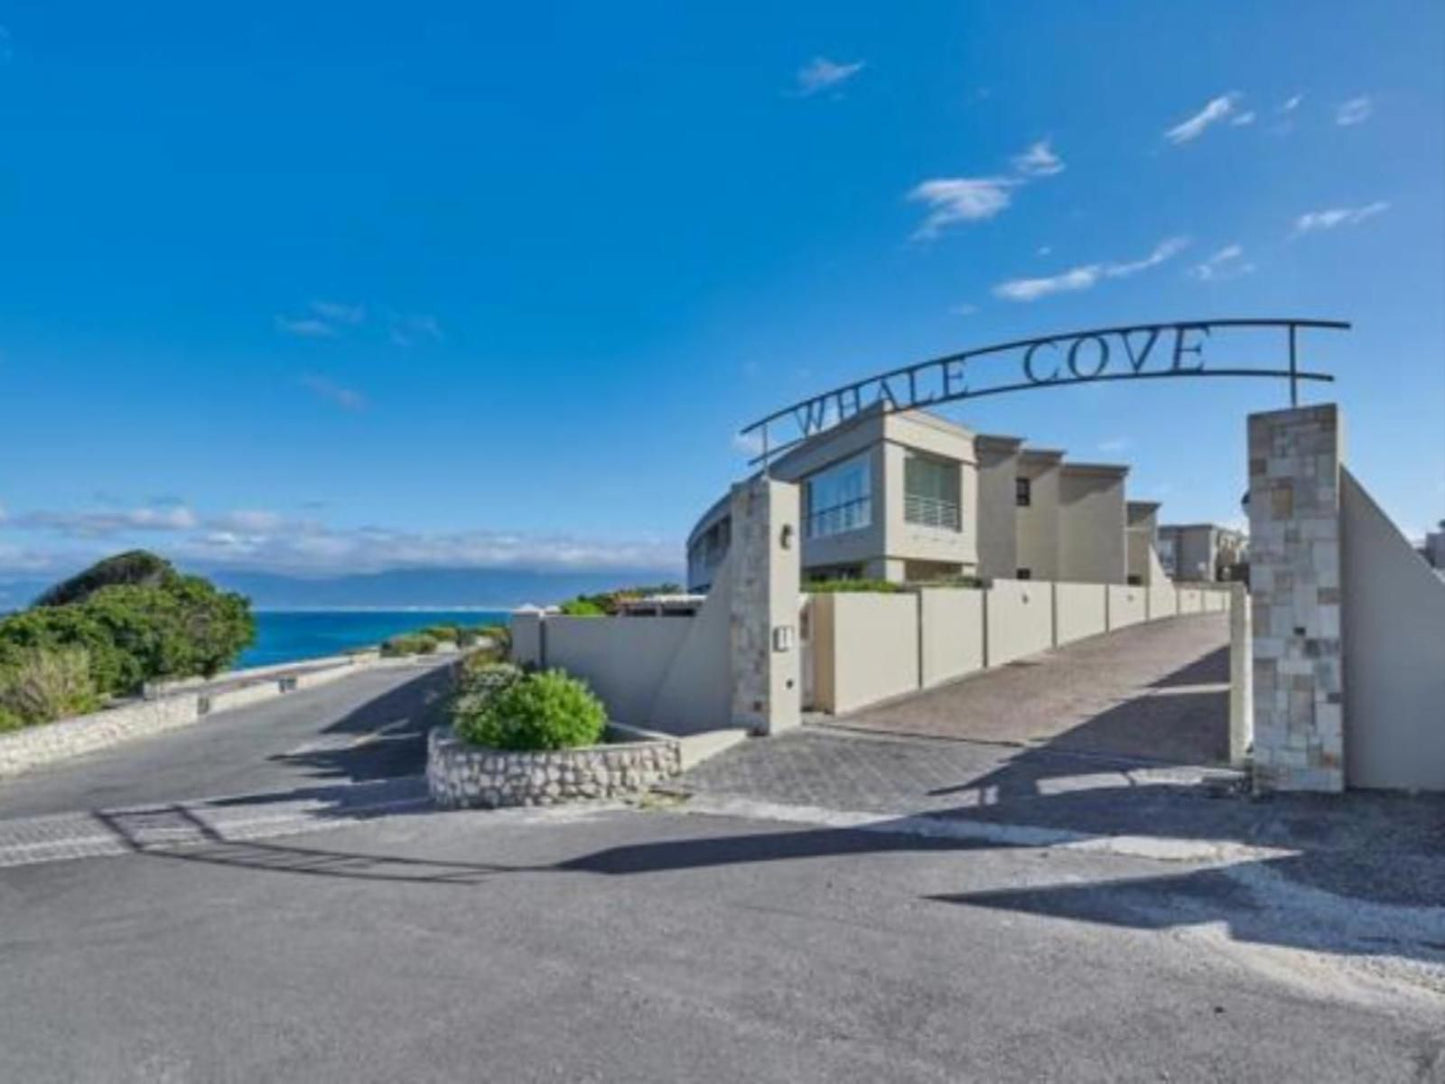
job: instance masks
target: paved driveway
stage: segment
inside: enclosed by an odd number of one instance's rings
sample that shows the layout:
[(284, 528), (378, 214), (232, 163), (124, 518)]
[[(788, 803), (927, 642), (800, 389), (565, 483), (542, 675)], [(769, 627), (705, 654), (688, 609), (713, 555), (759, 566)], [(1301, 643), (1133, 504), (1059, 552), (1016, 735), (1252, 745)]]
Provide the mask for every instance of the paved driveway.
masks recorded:
[(1186, 764), (1223, 764), (1228, 760), (1228, 625), (1225, 613), (1166, 619), (1091, 639), (835, 720), (848, 728), (882, 733), (971, 740), (1019, 746), (1045, 746), (1056, 751), (1085, 752)]

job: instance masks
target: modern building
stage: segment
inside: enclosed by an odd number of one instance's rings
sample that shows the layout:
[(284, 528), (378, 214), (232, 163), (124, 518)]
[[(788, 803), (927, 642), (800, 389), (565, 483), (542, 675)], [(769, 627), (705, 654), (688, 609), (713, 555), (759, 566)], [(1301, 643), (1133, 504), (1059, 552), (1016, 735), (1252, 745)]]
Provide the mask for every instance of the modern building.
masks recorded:
[(1445, 573), (1445, 520), (1441, 520), (1437, 525), (1439, 529), (1433, 532), (1428, 532), (1419, 551), (1429, 565), (1438, 571)]
[[(871, 410), (806, 440), (772, 462), (771, 476), (800, 484), (802, 492), (802, 566), (805, 579), (874, 578), (900, 582), (934, 581), (957, 577), (1012, 578), (1124, 584), (1131, 574), (1126, 529), (1125, 466), (1068, 462), (1061, 451), (1028, 448), (1020, 438), (981, 434), (927, 412)], [(730, 501), (725, 494), (699, 519), (688, 540), (688, 589), (705, 591), (731, 540)], [(1148, 582), (1147, 562), (1140, 582)]]
[(1214, 582), (1241, 578), (1241, 568), (1247, 557), (1247, 535), (1240, 531), (1208, 523), (1180, 525), (1163, 525), (1158, 528), (1158, 554), (1165, 572), (1172, 580), (1188, 582)]
[(1157, 516), (1160, 503), (1152, 501), (1129, 501), (1126, 506), (1127, 584), (1145, 586), (1165, 583), (1169, 578), (1161, 562), (1158, 550), (1159, 540)]

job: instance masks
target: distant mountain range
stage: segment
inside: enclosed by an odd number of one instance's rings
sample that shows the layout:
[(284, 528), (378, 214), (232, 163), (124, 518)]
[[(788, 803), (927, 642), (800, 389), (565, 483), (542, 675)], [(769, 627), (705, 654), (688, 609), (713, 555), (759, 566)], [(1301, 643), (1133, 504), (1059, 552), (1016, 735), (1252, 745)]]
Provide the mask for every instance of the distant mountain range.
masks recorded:
[[(507, 609), (526, 604), (549, 605), (583, 593), (594, 593), (625, 586), (680, 581), (678, 570), (620, 570), (597, 572), (553, 572), (485, 569), (442, 568), (398, 570), (323, 578), (305, 578), (271, 573), (230, 571), (202, 573), (222, 587), (246, 594), (258, 609), (439, 609), (462, 608)], [(53, 582), (47, 579), (0, 580), (0, 612), (26, 607)]]

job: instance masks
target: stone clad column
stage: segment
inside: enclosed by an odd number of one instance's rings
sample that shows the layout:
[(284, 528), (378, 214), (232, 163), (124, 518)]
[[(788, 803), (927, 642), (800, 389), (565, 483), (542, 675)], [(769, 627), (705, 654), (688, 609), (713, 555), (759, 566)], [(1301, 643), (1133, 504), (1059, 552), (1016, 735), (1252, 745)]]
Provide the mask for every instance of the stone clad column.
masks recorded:
[(1254, 758), (1256, 789), (1340, 791), (1344, 788), (1343, 674), (1340, 611), (1341, 585), (1339, 476), (1342, 442), (1337, 406), (1330, 404), (1250, 415), (1248, 420), (1250, 553), (1253, 644)]
[(800, 638), (798, 634), (800, 577), (799, 493), (796, 485), (761, 477), (733, 486), (731, 501), (731, 533), (732, 591), (730, 621), (733, 725), (772, 734), (801, 723)]

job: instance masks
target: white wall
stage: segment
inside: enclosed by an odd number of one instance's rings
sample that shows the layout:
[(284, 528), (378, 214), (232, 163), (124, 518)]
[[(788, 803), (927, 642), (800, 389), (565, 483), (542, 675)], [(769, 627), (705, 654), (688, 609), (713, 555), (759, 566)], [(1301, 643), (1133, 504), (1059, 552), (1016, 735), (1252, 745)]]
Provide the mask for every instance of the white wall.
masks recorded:
[(1104, 633), (1107, 629), (1106, 614), (1108, 586), (1100, 584), (1074, 583), (1054, 583), (1055, 625), (1055, 646), (1061, 645)]
[(813, 645), (815, 652), (815, 700), (822, 710), (842, 713), (919, 688), (918, 604), (915, 594), (826, 593), (813, 596)]
[(1154, 620), (1164, 617), (1175, 616), (1178, 612), (1178, 593), (1173, 585), (1166, 581), (1163, 585), (1151, 586), (1148, 590), (1148, 620)]
[(586, 681), (607, 706), (609, 717), (621, 723), (646, 728), (649, 724), (653, 699), (667, 674), (668, 669), (696, 617), (576, 617), (550, 615), (546, 618), (544, 665), (548, 668), (561, 668)]
[(986, 604), (987, 644), (987, 665), (992, 667), (1049, 649), (1053, 643), (1052, 584), (1047, 582), (1008, 580), (995, 580), (989, 592)]
[(967, 675), (984, 667), (983, 621), (984, 591), (961, 588), (922, 589), (917, 593), (922, 640), (921, 651), (921, 679), (924, 687)]
[(1342, 619), (1344, 676), (1346, 781), (1349, 786), (1445, 790), (1445, 584), (1411, 547), (1348, 470), (1341, 469)]
[(1177, 590), (1178, 598), (1178, 613), (1183, 614), (1193, 614), (1203, 612), (1203, 605), (1202, 592), (1198, 587), (1188, 588), (1182, 587)]
[(1146, 603), (1147, 589), (1143, 587), (1129, 586), (1109, 585), (1107, 589), (1108, 593), (1108, 627), (1112, 630), (1143, 622), (1146, 618)]

